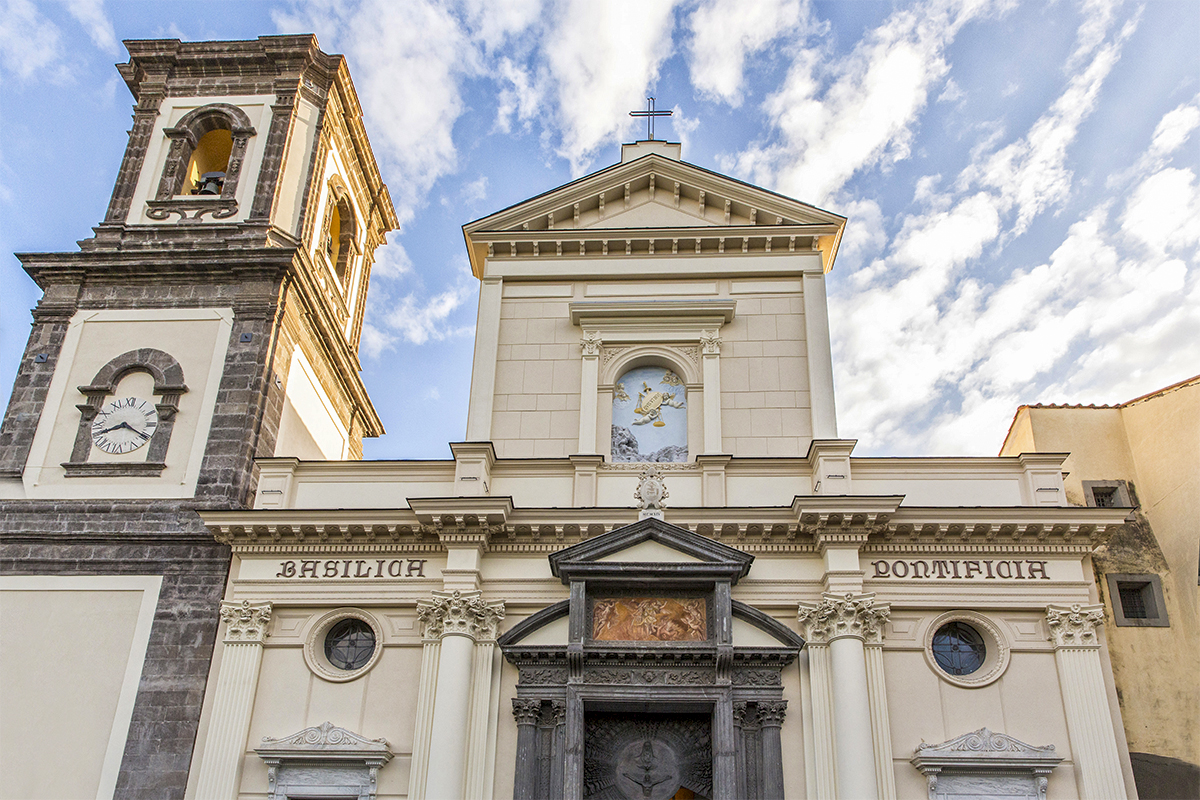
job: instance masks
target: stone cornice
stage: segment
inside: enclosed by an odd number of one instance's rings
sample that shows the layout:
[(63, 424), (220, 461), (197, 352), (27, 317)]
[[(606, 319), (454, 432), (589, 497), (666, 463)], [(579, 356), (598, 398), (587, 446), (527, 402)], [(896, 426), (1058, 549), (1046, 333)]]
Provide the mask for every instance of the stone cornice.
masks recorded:
[(799, 604), (798, 621), (805, 632), (804, 637), (809, 645), (827, 644), (839, 638), (858, 638), (869, 644), (882, 644), (884, 625), (890, 616), (890, 606), (886, 604), (876, 604), (873, 593), (856, 595), (848, 593), (843, 595), (824, 593), (820, 602), (815, 604), (803, 602)]
[(1055, 649), (1068, 648), (1098, 648), (1100, 643), (1097, 628), (1104, 623), (1103, 605), (1089, 605), (1073, 604), (1069, 606), (1060, 606), (1052, 605), (1047, 607), (1046, 619), (1050, 640), (1054, 643)]
[(239, 602), (222, 601), (220, 608), (221, 621), (227, 626), (224, 642), (228, 644), (262, 644), (267, 636), (272, 614), (272, 604), (268, 602), (253, 603), (246, 600)]
[[(1127, 510), (1077, 507), (899, 508), (893, 516), (873, 512), (884, 498), (826, 496), (797, 498), (799, 511), (780, 507), (667, 508), (665, 521), (748, 552), (816, 552), (820, 546), (842, 541), (866, 554), (954, 553), (958, 552), (1087, 555), (1116, 529)], [(490, 552), (551, 552), (637, 521), (636, 508), (512, 508), (509, 498), (481, 497), (409, 499), (421, 512), (404, 509), (271, 509), (199, 512), (212, 535), (238, 552), (339, 552), (346, 549), (369, 548), (377, 552), (436, 552), (451, 543), (484, 547)]]
[(463, 635), (478, 641), (493, 641), (497, 636), (499, 623), (505, 616), (504, 601), (484, 601), (479, 591), (464, 592), (456, 590), (452, 592), (434, 591), (432, 599), (419, 601), (417, 605), (418, 619), (422, 627), (422, 636), (427, 639), (440, 639), (447, 635)]

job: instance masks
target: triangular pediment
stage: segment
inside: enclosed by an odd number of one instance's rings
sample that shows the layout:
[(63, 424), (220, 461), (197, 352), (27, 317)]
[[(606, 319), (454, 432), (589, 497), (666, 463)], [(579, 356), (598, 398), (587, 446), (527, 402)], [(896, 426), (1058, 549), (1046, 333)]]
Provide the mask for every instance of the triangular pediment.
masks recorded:
[(648, 518), (562, 550), (550, 556), (551, 571), (566, 582), (574, 575), (594, 577), (651, 573), (656, 568), (669, 568), (672, 575), (679, 575), (694, 571), (697, 577), (722, 578), (735, 582), (747, 573), (754, 556), (661, 520)]
[(747, 226), (834, 226), (840, 228), (846, 218), (808, 204), (685, 162), (653, 154), (625, 163), (614, 165), (465, 225), (464, 233), (563, 230), (593, 228)]
[(643, 254), (725, 253), (725, 246), (742, 253), (772, 253), (823, 250), (826, 270), (830, 268), (846, 221), (842, 216), (673, 158), (654, 153), (612, 166), (465, 225), (463, 229), (474, 273), (481, 277), (483, 260), (490, 257), (591, 256)]

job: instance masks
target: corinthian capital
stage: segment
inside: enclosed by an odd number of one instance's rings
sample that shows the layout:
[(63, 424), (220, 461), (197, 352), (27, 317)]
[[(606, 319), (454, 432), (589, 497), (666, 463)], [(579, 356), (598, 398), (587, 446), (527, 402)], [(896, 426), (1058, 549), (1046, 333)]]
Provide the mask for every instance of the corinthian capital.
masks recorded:
[(1067, 647), (1099, 647), (1099, 642), (1096, 628), (1103, 623), (1103, 605), (1084, 606), (1078, 603), (1068, 606), (1051, 605), (1047, 607), (1046, 619), (1051, 638), (1056, 648)]
[(239, 602), (222, 601), (220, 608), (221, 621), (227, 626), (224, 642), (229, 643), (262, 643), (266, 638), (272, 612), (271, 602), (253, 603), (246, 601)]
[(890, 606), (886, 604), (875, 605), (874, 593), (857, 595), (849, 593), (842, 595), (825, 593), (818, 604), (800, 603), (798, 618), (807, 641), (814, 644), (825, 644), (838, 638), (849, 637), (859, 638), (868, 643), (877, 644), (882, 642), (884, 624), (889, 620)]
[(506, 616), (503, 601), (488, 602), (483, 600), (479, 591), (456, 592), (433, 591), (433, 599), (418, 601), (418, 618), (421, 623), (424, 638), (439, 638), (451, 634), (468, 636), (478, 641), (495, 639), (498, 632), (498, 623)]

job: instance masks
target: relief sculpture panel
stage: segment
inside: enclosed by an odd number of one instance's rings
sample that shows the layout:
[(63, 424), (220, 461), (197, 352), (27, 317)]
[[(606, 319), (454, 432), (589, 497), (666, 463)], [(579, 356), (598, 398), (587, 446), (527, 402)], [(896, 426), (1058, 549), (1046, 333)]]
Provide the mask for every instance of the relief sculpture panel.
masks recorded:
[(651, 641), (674, 642), (703, 641), (707, 639), (707, 609), (705, 598), (606, 598), (595, 600), (593, 606), (592, 638), (597, 641)]

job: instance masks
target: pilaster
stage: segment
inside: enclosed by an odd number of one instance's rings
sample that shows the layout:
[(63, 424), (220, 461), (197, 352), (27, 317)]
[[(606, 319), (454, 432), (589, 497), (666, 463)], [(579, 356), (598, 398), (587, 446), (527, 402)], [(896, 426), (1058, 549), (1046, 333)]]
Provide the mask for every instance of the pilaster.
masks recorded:
[[(425, 769), (424, 786), (419, 796), (430, 799), (482, 797), (485, 776), (482, 768), (486, 750), (486, 721), (490, 704), (492, 650), (500, 621), (505, 615), (503, 603), (484, 601), (480, 592), (435, 591), (431, 599), (418, 602), (418, 616), (424, 638), (440, 640), (429, 737), (428, 753), (438, 754), (434, 770)], [(482, 706), (483, 731), (471, 721)], [(477, 643), (485, 644), (486, 654), (482, 659), (477, 650)], [(421, 757), (428, 763), (428, 754)]]
[(574, 489), (573, 496), (575, 508), (591, 508), (596, 506), (598, 472), (600, 466), (603, 462), (603, 456), (596, 454), (589, 455), (575, 454), (569, 457), (574, 469)]
[(875, 605), (874, 594), (844, 595), (825, 593), (819, 603), (799, 603), (798, 618), (811, 651), (814, 645), (826, 645), (828, 650), (828, 677), (822, 676), (829, 688), (818, 686), (818, 675), (813, 675), (814, 704), (823, 691), (832, 695), (834, 757), (836, 768), (837, 797), (855, 800), (880, 797), (874, 732), (879, 722), (873, 718), (870, 689), (864, 644), (867, 639), (881, 639), (883, 627), (891, 611), (886, 604)]
[(496, 456), (493, 444), (489, 441), (451, 443), (450, 446), (456, 462), (455, 475), (456, 494), (460, 496), (486, 496), (490, 494), (491, 472), (496, 460)]
[(722, 438), (721, 417), (720, 355), (721, 349), (721, 341), (718, 330), (704, 330), (699, 337), (702, 362), (703, 386), (703, 429), (704, 433), (703, 454), (721, 454), (724, 450)]
[(803, 279), (803, 294), (807, 360), (812, 421), (812, 435), (814, 439), (836, 439), (837, 433), (831, 347), (824, 273), (818, 269), (804, 272)]
[(232, 800), (238, 796), (239, 781), (247, 744), (250, 719), (261, 665), (263, 642), (267, 636), (272, 613), (272, 603), (231, 602), (223, 601), (220, 607), (221, 620), (226, 626), (224, 646), (197, 783), (197, 796), (210, 800)]
[(724, 507), (726, 503), (726, 469), (733, 456), (726, 454), (701, 454), (696, 457), (696, 461), (699, 465), (701, 470), (702, 490), (702, 503), (704, 507)]
[(585, 454), (597, 454), (597, 426), (600, 353), (602, 345), (601, 336), (595, 331), (586, 331), (580, 342), (582, 358), (578, 453)]
[(486, 276), (481, 281), (467, 426), (467, 438), (472, 441), (486, 441), (491, 439), (491, 431), (503, 286), (501, 278)]
[(1054, 643), (1056, 664), (1063, 695), (1076, 772), (1085, 798), (1110, 798), (1122, 800), (1128, 796), (1120, 765), (1120, 756), (1114, 726), (1120, 722), (1113, 720), (1107, 701), (1097, 628), (1104, 622), (1103, 606), (1074, 604), (1070, 606), (1047, 606), (1046, 621), (1050, 640)]

